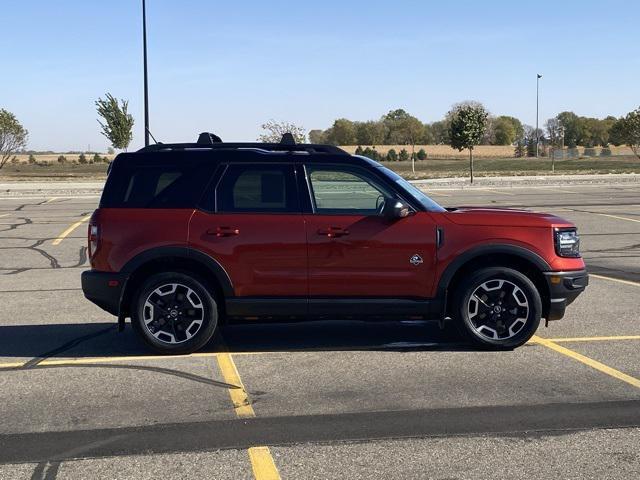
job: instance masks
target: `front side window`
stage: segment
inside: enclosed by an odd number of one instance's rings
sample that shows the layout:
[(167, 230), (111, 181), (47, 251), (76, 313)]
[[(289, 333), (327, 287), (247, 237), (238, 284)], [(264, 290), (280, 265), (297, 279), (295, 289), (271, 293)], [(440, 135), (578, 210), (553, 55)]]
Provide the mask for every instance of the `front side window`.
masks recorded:
[(253, 165), (233, 164), (228, 167), (221, 180), (216, 191), (217, 212), (262, 213), (294, 213), (300, 212), (295, 181), (295, 175), (293, 166), (287, 165)]
[(307, 172), (316, 213), (325, 214), (349, 214), (372, 215), (380, 214), (386, 198), (394, 198), (393, 193), (370, 177), (366, 173), (356, 169), (352, 170), (326, 166), (307, 166)]

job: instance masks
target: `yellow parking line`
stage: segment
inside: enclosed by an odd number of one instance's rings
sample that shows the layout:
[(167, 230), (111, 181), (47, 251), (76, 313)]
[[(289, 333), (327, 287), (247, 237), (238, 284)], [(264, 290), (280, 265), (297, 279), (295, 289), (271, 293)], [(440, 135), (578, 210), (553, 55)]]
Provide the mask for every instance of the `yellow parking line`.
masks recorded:
[[(217, 352), (203, 352), (197, 353), (181, 355), (135, 355), (125, 356), (103, 357), (67, 358), (46, 359), (38, 362), (37, 366), (67, 366), (101, 363), (109, 363), (133, 361), (162, 360), (198, 358), (207, 358), (216, 357), (223, 353)], [(233, 355), (253, 355), (280, 354), (288, 352), (273, 350), (275, 351), (250, 351), (233, 353)], [(25, 366), (27, 362), (11, 362), (7, 363), (0, 363), (0, 369), (17, 368)]]
[(546, 340), (558, 343), (579, 342), (588, 342), (611, 341), (638, 340), (640, 340), (640, 335), (622, 335), (620, 336), (611, 336), (589, 337), (573, 337), (551, 338)]
[[(250, 403), (249, 398), (231, 354), (224, 351), (216, 356), (219, 368), (226, 383), (233, 385), (239, 388), (232, 388), (228, 389), (236, 414), (240, 418), (250, 418), (256, 416), (254, 411)], [(280, 476), (270, 451), (270, 449), (266, 446), (249, 447), (248, 452), (251, 463), (255, 480), (280, 480)]]
[(77, 228), (85, 222), (91, 218), (91, 214), (89, 214), (81, 219), (81, 220), (73, 224), (60, 234), (57, 238), (53, 240), (52, 245), (56, 246), (60, 244), (64, 238), (65, 238), (70, 234)]
[(52, 202), (56, 200), (58, 200), (59, 197), (53, 197), (47, 200), (48, 201), (43, 202), (43, 204), (47, 204)]
[[(107, 363), (142, 361), (170, 360), (196, 358), (210, 358), (224, 356), (230, 357), (232, 355), (227, 352), (197, 352), (197, 353), (178, 355), (137, 355), (104, 357), (60, 358), (53, 358), (45, 359), (38, 363), (36, 367), (53, 366), (66, 366)], [(581, 342), (616, 341), (635, 340), (640, 340), (640, 335), (623, 335), (619, 336), (568, 337), (552, 338), (546, 340), (558, 343)], [(289, 353), (296, 353), (276, 350), (270, 351), (252, 351), (234, 352), (233, 355), (238, 356), (278, 354)], [(224, 358), (223, 363), (225, 368), (225, 372), (229, 371), (239, 380), (239, 376), (235, 364), (232, 359)], [(10, 362), (0, 363), (0, 369), (7, 369), (24, 367), (27, 362), (20, 361), (18, 362)], [(228, 381), (228, 383), (240, 386), (241, 381)], [(318, 351), (311, 349), (306, 349), (299, 352)], [(537, 340), (533, 339), (527, 343), (535, 344)], [(240, 389), (234, 389), (235, 392)]]
[(12, 215), (8, 213), (6, 214), (0, 214), (0, 218), (2, 217), (6, 217)]
[(438, 191), (439, 192), (433, 191), (426, 191), (427, 195), (432, 195), (439, 196), (450, 197), (453, 196), (449, 194), (445, 194)]
[(629, 221), (633, 222), (640, 223), (640, 219), (633, 219), (631, 218), (618, 216), (609, 214), (599, 213), (594, 212), (596, 215), (613, 218), (616, 219)]
[(275, 464), (272, 456), (268, 447), (253, 447), (248, 449), (249, 456), (251, 461), (254, 476), (256, 480), (280, 480), (281, 478)]
[(230, 353), (221, 353), (217, 355), (218, 366), (226, 383), (237, 386), (238, 388), (228, 389), (237, 416), (241, 418), (255, 417), (255, 413), (249, 401), (249, 398), (243, 385), (237, 369)]
[(573, 359), (582, 363), (592, 368), (631, 385), (637, 388), (640, 388), (640, 380), (588, 357), (558, 344), (553, 341), (536, 336), (532, 336), (532, 340), (548, 348)]
[(628, 285), (636, 286), (640, 286), (640, 283), (632, 281), (619, 279), (611, 277), (595, 274), (589, 273), (589, 277), (607, 280), (611, 281)]

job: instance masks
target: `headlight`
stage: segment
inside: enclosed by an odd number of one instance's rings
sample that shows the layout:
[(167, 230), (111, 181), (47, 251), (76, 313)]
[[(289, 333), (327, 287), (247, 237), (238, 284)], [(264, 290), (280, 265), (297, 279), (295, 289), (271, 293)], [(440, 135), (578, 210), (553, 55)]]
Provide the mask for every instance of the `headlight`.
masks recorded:
[(555, 248), (557, 256), (566, 257), (580, 257), (580, 253), (579, 249), (580, 245), (580, 239), (575, 228), (571, 228), (569, 229), (555, 229)]

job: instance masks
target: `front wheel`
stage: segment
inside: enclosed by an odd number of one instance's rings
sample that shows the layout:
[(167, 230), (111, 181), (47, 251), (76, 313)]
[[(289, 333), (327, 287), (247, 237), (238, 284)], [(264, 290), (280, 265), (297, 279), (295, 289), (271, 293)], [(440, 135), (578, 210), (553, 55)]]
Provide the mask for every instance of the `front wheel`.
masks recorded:
[(218, 313), (216, 302), (201, 280), (188, 274), (176, 272), (166, 272), (150, 276), (140, 287), (134, 297), (132, 308), (132, 325), (145, 343), (160, 353), (181, 354), (194, 352), (206, 344), (212, 337), (217, 326)]
[(464, 335), (477, 345), (497, 349), (512, 349), (525, 344), (534, 334), (540, 323), (542, 304), (539, 292), (533, 283), (523, 274), (513, 269), (496, 267), (481, 269), (473, 274), (459, 286), (454, 298), (454, 310), (458, 327)]

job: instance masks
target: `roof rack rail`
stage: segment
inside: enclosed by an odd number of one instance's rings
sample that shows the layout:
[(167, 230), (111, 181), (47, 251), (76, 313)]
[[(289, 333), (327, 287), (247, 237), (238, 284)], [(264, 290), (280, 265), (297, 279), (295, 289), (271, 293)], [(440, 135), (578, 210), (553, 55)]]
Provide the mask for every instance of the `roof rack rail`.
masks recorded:
[(273, 152), (281, 151), (294, 153), (295, 152), (320, 153), (342, 155), (348, 155), (348, 153), (340, 148), (332, 145), (308, 144), (296, 144), (293, 136), (289, 133), (285, 133), (281, 139), (280, 143), (238, 142), (225, 143), (216, 135), (206, 132), (200, 134), (196, 143), (160, 143), (149, 145), (138, 150), (138, 152), (146, 152), (186, 150), (230, 150), (249, 149)]

